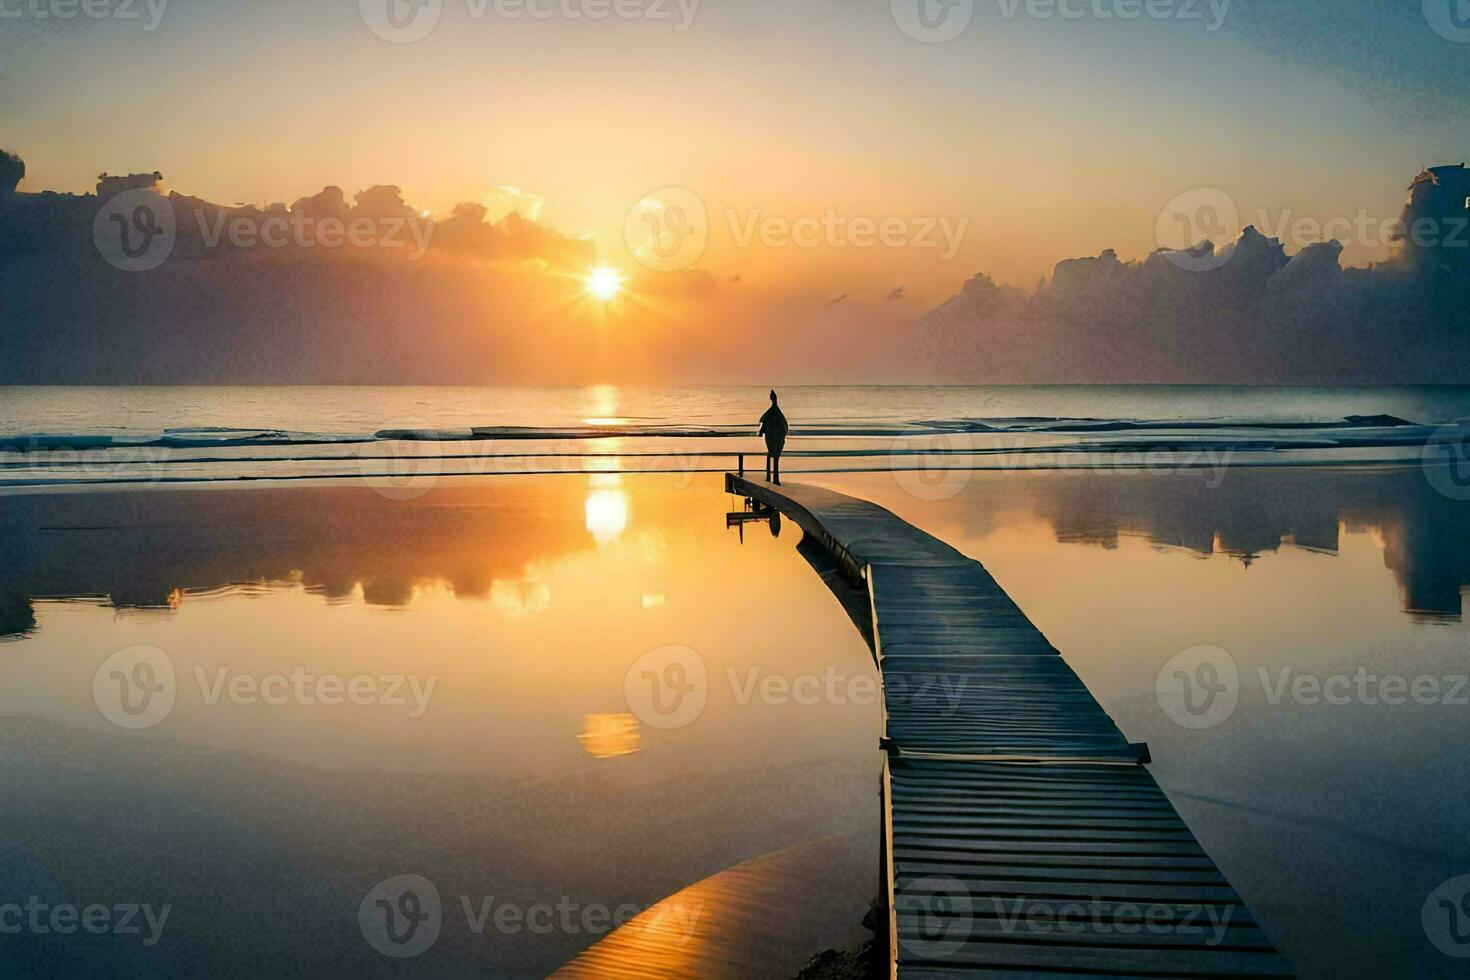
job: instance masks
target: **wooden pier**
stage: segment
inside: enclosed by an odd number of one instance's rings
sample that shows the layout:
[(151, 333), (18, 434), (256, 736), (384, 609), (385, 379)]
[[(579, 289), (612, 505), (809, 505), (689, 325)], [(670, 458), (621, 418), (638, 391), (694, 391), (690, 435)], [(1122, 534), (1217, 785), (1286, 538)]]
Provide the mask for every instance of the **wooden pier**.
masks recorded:
[(866, 593), (871, 628), (866, 630), (883, 686), (883, 870), (892, 976), (906, 978), (1089, 976), (1184, 977), (1293, 976), (1292, 972), (1147, 771), (1147, 747), (1130, 744), (1070, 667), (980, 563), (870, 502), (813, 486), (772, 484), (731, 473), (726, 490), (793, 521), (831, 556), (849, 587)]

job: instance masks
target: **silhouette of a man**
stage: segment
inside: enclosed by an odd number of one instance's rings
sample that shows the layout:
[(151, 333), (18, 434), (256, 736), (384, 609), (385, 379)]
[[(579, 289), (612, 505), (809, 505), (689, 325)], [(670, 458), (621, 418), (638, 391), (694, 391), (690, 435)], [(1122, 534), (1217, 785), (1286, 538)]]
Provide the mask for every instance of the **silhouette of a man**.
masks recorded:
[(778, 404), (776, 391), (772, 390), (770, 394), (771, 406), (761, 418), (759, 434), (764, 436), (768, 452), (766, 470), (766, 479), (780, 486), (779, 471), (779, 461), (789, 429), (788, 421)]

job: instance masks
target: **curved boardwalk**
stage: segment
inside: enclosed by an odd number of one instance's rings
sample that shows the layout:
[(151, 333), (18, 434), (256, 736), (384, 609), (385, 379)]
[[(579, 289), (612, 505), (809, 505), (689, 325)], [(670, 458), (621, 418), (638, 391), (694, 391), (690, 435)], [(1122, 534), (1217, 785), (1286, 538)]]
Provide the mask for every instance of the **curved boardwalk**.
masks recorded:
[(849, 582), (864, 589), (869, 599), (872, 644), (884, 690), (884, 858), (893, 976), (905, 978), (1087, 976), (1209, 977), (1293, 975), (1148, 772), (1146, 749), (1131, 745), (1056, 650), (980, 564), (873, 503), (817, 487), (773, 484), (728, 474), (726, 489), (785, 515), (829, 552)]

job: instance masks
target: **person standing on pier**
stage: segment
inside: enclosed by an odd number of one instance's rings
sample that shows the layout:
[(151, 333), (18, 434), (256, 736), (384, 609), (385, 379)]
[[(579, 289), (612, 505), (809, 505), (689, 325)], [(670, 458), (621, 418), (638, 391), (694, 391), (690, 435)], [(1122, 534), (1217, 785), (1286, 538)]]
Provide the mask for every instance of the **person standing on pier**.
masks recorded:
[(789, 429), (788, 421), (778, 405), (777, 394), (773, 389), (770, 393), (771, 406), (761, 418), (758, 434), (764, 436), (768, 452), (766, 468), (766, 477), (768, 481), (780, 486), (779, 471), (779, 461)]

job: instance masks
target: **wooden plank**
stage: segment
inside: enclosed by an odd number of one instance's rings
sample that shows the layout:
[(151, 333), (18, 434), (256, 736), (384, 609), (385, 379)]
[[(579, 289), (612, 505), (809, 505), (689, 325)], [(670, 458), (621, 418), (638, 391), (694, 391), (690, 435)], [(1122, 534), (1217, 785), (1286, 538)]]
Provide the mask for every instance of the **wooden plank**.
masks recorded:
[[(830, 555), (844, 578), (867, 592), (868, 638), (880, 672), (886, 757), (881, 780), (890, 975), (911, 980), (965, 977), (1172, 977), (1291, 976), (1291, 969), (1141, 763), (1138, 754), (1065, 660), (982, 565), (876, 505), (825, 489), (795, 484), (778, 486), (729, 474), (726, 488), (786, 515)], [(863, 630), (852, 596), (838, 595)]]

